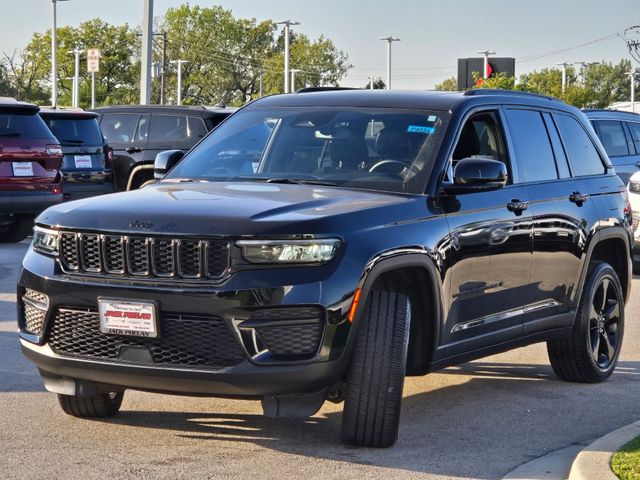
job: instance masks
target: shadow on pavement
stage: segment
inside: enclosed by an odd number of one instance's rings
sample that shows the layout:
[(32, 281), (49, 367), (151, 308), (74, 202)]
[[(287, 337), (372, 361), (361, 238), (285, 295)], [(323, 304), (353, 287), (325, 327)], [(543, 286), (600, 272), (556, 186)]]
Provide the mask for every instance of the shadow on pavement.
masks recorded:
[(20, 349), (20, 345), (17, 333), (13, 332), (0, 331), (0, 392), (39, 392), (44, 390), (41, 380), (36, 368), (23, 356)]
[[(533, 459), (542, 451), (551, 451), (575, 442), (576, 438), (588, 440), (637, 419), (637, 397), (640, 393), (640, 362), (621, 362), (619, 370), (608, 383), (594, 385), (574, 384), (545, 379), (551, 369), (545, 365), (513, 365), (482, 363), (464, 365), (459, 372), (445, 371), (433, 376), (452, 373), (469, 376), (466, 382), (439, 388), (429, 385), (429, 391), (404, 397), (399, 443), (393, 448), (384, 450), (357, 448), (341, 445), (339, 441), (341, 413), (331, 411), (305, 420), (273, 419), (260, 416), (223, 413), (205, 413), (124, 411), (111, 422), (121, 425), (174, 431), (178, 437), (203, 441), (245, 442), (291, 454), (441, 475), (483, 478), (482, 471), (509, 471), (513, 466)], [(607, 422), (584, 421), (602, 416), (603, 404), (616, 415)], [(466, 467), (458, 466), (454, 459), (464, 455)], [(409, 379), (408, 383), (427, 384), (425, 379)], [(511, 451), (532, 453), (512, 457)], [(420, 445), (424, 445), (424, 454), (418, 455)], [(451, 451), (451, 444), (456, 444), (456, 452)], [(629, 380), (637, 382), (630, 389)]]

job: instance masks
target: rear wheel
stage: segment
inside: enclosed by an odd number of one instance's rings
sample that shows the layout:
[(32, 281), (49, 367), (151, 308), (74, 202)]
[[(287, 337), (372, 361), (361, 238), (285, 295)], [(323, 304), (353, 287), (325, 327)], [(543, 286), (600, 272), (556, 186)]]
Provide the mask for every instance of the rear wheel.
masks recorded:
[(613, 373), (618, 360), (624, 332), (624, 300), (619, 279), (614, 269), (608, 263), (593, 263), (590, 268), (574, 324), (572, 336), (566, 339), (547, 342), (548, 352), (552, 367), (557, 376), (564, 380), (576, 382), (593, 383), (604, 381)]
[(396, 442), (398, 433), (402, 395), (406, 366), (410, 319), (410, 303), (407, 296), (392, 292), (374, 291), (369, 295), (358, 332), (347, 375), (347, 390), (342, 421), (342, 440), (346, 443), (360, 446), (377, 447), (390, 447)]
[(61, 407), (64, 412), (69, 415), (80, 418), (106, 418), (114, 416), (119, 412), (123, 400), (124, 392), (116, 392), (102, 393), (92, 396), (88, 396), (66, 395), (58, 394), (58, 400)]
[(21, 241), (28, 237), (32, 233), (33, 227), (33, 218), (29, 217), (25, 218), (18, 218), (12, 223), (4, 227), (0, 231), (0, 243), (16, 243)]

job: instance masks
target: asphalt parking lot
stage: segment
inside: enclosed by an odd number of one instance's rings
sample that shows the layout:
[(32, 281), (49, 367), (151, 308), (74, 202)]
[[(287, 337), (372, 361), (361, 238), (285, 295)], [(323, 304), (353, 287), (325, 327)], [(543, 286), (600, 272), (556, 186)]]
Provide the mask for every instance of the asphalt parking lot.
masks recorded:
[(264, 419), (258, 402), (157, 395), (128, 391), (120, 415), (107, 422), (72, 419), (59, 410), (55, 396), (44, 391), (35, 368), (22, 357), (15, 329), (15, 282), (28, 241), (15, 245), (0, 245), (0, 478), (92, 479), (97, 478), (280, 478), (331, 479), (356, 478), (500, 478), (519, 465), (563, 447), (585, 444), (597, 437), (640, 418), (640, 279), (634, 280), (632, 299), (627, 307), (626, 330), (620, 365), (610, 381), (599, 385), (567, 384), (556, 379), (549, 365), (544, 345), (535, 345), (406, 381), (399, 442), (389, 450), (361, 449), (342, 445), (339, 441), (341, 407), (329, 403), (314, 417), (305, 421)]

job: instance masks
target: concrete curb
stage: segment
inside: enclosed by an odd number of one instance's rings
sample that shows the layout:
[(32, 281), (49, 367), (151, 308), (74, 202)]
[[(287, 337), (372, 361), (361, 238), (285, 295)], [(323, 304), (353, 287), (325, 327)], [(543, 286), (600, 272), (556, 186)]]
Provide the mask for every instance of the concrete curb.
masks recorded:
[(640, 434), (640, 421), (631, 424), (614, 431), (600, 438), (582, 450), (577, 456), (570, 471), (569, 480), (618, 480), (618, 478), (612, 471), (610, 467), (610, 462), (613, 455), (619, 448)]

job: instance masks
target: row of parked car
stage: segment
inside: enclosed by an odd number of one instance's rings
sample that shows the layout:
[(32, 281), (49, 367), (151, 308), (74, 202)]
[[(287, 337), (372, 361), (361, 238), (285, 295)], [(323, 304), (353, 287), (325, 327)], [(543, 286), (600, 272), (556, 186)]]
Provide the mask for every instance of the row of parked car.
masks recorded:
[(188, 150), (230, 114), (234, 110), (223, 106), (213, 107), (138, 106), (105, 107), (94, 110), (41, 108), (9, 98), (0, 98), (0, 243), (19, 242), (30, 234), (35, 216), (47, 207), (65, 200), (75, 200), (112, 192), (138, 188), (153, 177), (153, 163), (157, 152), (171, 149)]

